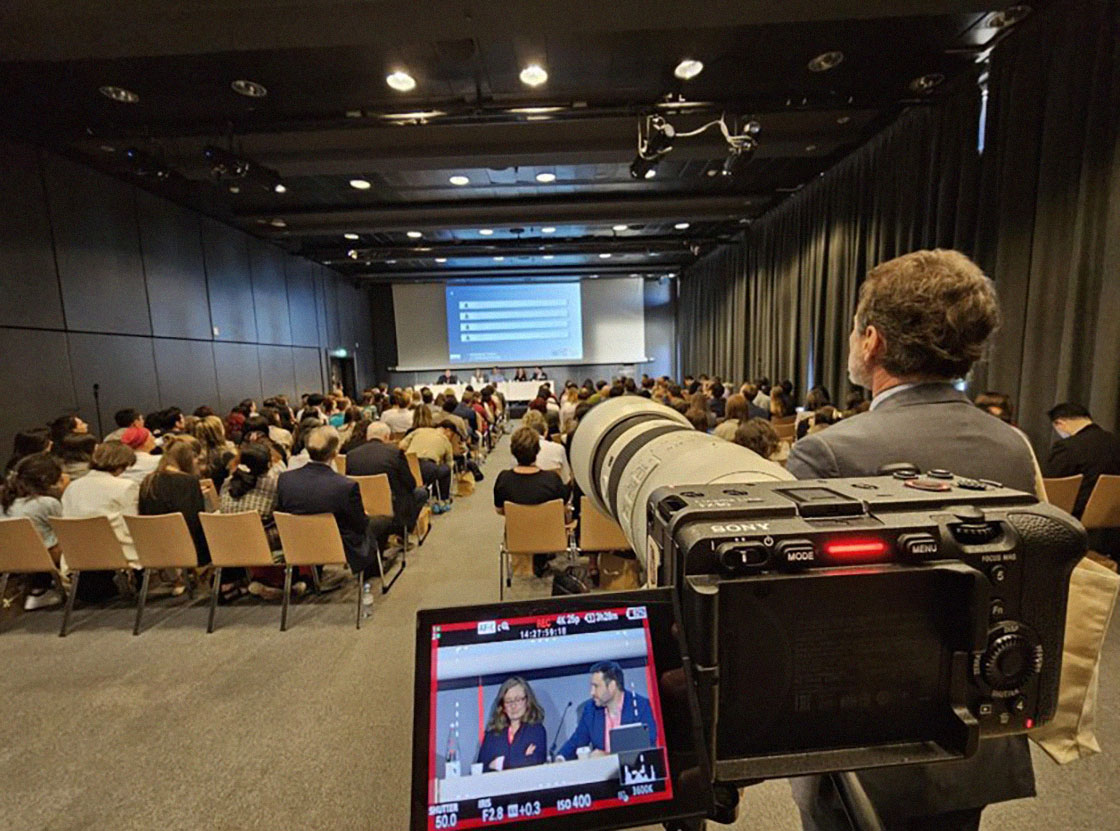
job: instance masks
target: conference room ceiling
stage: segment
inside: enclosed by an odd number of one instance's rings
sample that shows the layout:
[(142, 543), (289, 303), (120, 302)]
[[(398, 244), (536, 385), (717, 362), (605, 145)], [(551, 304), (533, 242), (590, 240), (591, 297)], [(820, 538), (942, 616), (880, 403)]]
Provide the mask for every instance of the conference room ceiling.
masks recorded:
[[(317, 0), (283, 4), (227, 0), (152, 2), (7, 0), (0, 33), (0, 78), (8, 93), (0, 104), (0, 125), (9, 136), (28, 139), (234, 224), (341, 271), (373, 280), (506, 275), (672, 273), (740, 232), (743, 226), (806, 184), (911, 106), (927, 104), (955, 83), (971, 82), (979, 58), (1031, 9), (1006, 3), (920, 0), (785, 0), (781, 3), (729, 3), (725, 0), (514, 3), (504, 0), (377, 2)], [(675, 141), (651, 178), (631, 178), (640, 120), (660, 114), (681, 134), (724, 116), (733, 134), (757, 121), (757, 151), (735, 175), (723, 175), (729, 147), (718, 129)], [(209, 145), (232, 151), (280, 177), (216, 180), (202, 151)], [(703, 71), (687, 81), (673, 73), (686, 57), (703, 62)], [(531, 87), (518, 77), (532, 63), (547, 70), (547, 81)], [(413, 90), (391, 89), (386, 77), (400, 69), (413, 78)], [(231, 84), (248, 80), (264, 89), (263, 98), (237, 93)]]

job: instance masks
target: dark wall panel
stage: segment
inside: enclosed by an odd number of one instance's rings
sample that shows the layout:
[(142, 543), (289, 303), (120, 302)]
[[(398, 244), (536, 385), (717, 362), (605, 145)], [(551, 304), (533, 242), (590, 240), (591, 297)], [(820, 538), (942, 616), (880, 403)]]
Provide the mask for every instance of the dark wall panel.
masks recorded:
[(295, 348), (292, 350), (295, 366), (296, 391), (297, 395), (295, 399), (289, 399), (290, 403), (297, 400), (300, 394), (323, 390), (320, 349)]
[(213, 347), (211, 342), (163, 339), (154, 339), (153, 343), (161, 404), (164, 408), (176, 406), (189, 413), (201, 405), (218, 406), (218, 399)]
[(319, 340), (317, 320), (315, 282), (314, 276), (318, 267), (309, 261), (294, 257), (287, 257), (285, 265), (287, 288), (289, 303), (292, 343), (297, 346), (319, 346)]
[(355, 314), (357, 306), (358, 290), (345, 281), (335, 281), (337, 297), (337, 305), (339, 321), (339, 345), (351, 352), (355, 349)]
[(251, 275), (259, 343), (290, 344), (292, 340), (288, 298), (284, 268), (284, 261), (288, 256), (274, 245), (258, 240), (249, 240)]
[[(67, 348), (67, 336), (65, 332), (0, 328), (0, 386), (9, 404), (0, 409), (0, 464), (7, 460), (14, 433), (27, 427), (38, 426), (55, 417), (76, 408)], [(91, 410), (84, 415), (96, 427), (96, 420)]]
[(128, 407), (134, 407), (145, 413), (160, 409), (160, 403), (153, 351), (153, 341), (149, 338), (102, 334), (84, 334), (71, 332), (69, 336), (69, 353), (78, 404), (84, 418), (92, 424), (96, 423), (92, 386), (96, 383), (100, 386), (101, 415), (106, 433), (114, 428), (113, 412)]
[(217, 374), (218, 392), (220, 411), (223, 415), (243, 399), (252, 398), (258, 401), (262, 399), (259, 367), (257, 353), (258, 347), (253, 345), (220, 343), (214, 342), (213, 347)]
[(42, 182), (38, 151), (25, 145), (0, 142), (0, 207), (0, 239), (0, 325), (63, 328), (62, 306), (55, 266), (52, 237)]
[(137, 190), (137, 203), (142, 255), (154, 335), (208, 340), (212, 337), (207, 290), (198, 216), (167, 201)]
[(225, 341), (258, 342), (246, 234), (205, 218), (202, 222), (202, 236), (214, 340)]
[(46, 179), (66, 321), (69, 329), (148, 335), (151, 330), (139, 242), (134, 189), (123, 183), (57, 157), (47, 156)]
[(321, 347), (328, 347), (332, 346), (329, 332), (325, 284), (329, 273), (325, 267), (315, 264), (313, 268), (316, 296), (316, 309), (319, 340), (318, 342)]
[(281, 394), (286, 395), (292, 400), (296, 389), (292, 349), (284, 346), (259, 346), (258, 351), (262, 392), (263, 397), (270, 397)]

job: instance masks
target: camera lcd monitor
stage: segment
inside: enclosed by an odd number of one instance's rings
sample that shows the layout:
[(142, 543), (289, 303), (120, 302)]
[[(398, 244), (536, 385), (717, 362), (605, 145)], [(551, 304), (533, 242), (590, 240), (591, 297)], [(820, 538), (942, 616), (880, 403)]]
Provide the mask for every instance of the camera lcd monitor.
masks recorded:
[(412, 830), (491, 828), (620, 828), (677, 815), (699, 815), (705, 811), (707, 784), (691, 686), (686, 681), (679, 644), (670, 628), (674, 619), (671, 595), (658, 590), (624, 595), (573, 598), (421, 612), (418, 621)]

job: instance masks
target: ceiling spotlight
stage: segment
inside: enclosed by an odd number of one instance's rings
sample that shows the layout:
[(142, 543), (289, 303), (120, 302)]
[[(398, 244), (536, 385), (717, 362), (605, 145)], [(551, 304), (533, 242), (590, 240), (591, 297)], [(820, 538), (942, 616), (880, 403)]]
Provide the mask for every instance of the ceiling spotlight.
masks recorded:
[(231, 88), (237, 93), (247, 97), (256, 98), (264, 98), (267, 94), (267, 89), (262, 85), (253, 81), (244, 79), (239, 79), (231, 82)]
[(599, 258), (602, 259), (607, 259), (611, 258), (612, 254), (610, 253), (605, 252), (599, 254)]
[(367, 190), (371, 188), (371, 184), (368, 180), (360, 179), (351, 179), (349, 183), (351, 187), (360, 190)]
[(645, 173), (643, 178), (648, 180), (654, 178), (656, 175), (656, 169), (651, 168)]
[(1005, 28), (1016, 24), (1020, 22), (1030, 14), (1032, 10), (1030, 6), (1024, 5), (1014, 5), (993, 14), (989, 19), (987, 23), (988, 27), (993, 28)]
[(690, 222), (679, 222), (674, 225), (674, 229), (681, 230), (687, 230), (690, 226)]
[(354, 249), (350, 249), (347, 253), (348, 257), (356, 260), (358, 257), (358, 252)]
[(547, 226), (541, 228), (541, 232), (545, 234), (550, 234), (555, 233), (556, 229), (555, 227)]
[(639, 124), (638, 152), (630, 167), (630, 175), (634, 179), (651, 178), (650, 172), (655, 170), (662, 157), (672, 150), (673, 140), (676, 134), (674, 127), (659, 115), (652, 115)]
[(701, 61), (693, 59), (683, 59), (676, 67), (674, 71), (674, 75), (681, 80), (689, 80), (695, 77), (701, 73), (704, 67)]
[(282, 194), (287, 192), (287, 189), (285, 185), (281, 183), (277, 183), (273, 188), (274, 192)]
[(422, 237), (422, 232), (416, 231), (408, 231), (407, 236), (412, 239), (418, 239)]
[(489, 236), (493, 235), (494, 231), (488, 228), (484, 228), (479, 230), (479, 234), (483, 236)]
[(823, 72), (833, 69), (843, 61), (845, 55), (840, 51), (827, 51), (813, 58), (808, 64), (808, 69), (813, 72)]
[(619, 232), (628, 230), (628, 226), (624, 224), (617, 224), (612, 227), (612, 231)]
[(454, 175), (450, 177), (449, 181), (452, 185), (459, 186), (466, 186), (470, 184), (470, 181), (468, 177), (463, 175)]
[(941, 73), (932, 73), (918, 77), (909, 84), (909, 89), (914, 92), (920, 94), (927, 94), (945, 81), (945, 76)]
[(356, 241), (360, 239), (359, 234), (350, 232), (344, 234), (344, 239), (351, 241)]
[(286, 221), (280, 218), (276, 218), (271, 220), (270, 220), (269, 224), (274, 227), (279, 228), (283, 228), (287, 227)]
[(817, 144), (809, 144), (804, 147), (805, 152), (809, 153), (813, 152), (817, 150)]
[(386, 77), (386, 82), (391, 88), (400, 92), (408, 92), (414, 89), (417, 85), (415, 79), (409, 74), (402, 70), (396, 70)]
[(203, 156), (209, 162), (211, 175), (217, 182), (227, 182), (233, 180), (242, 185), (251, 185), (270, 192), (283, 193), (288, 189), (281, 182), (279, 173), (273, 169), (264, 166), (246, 157), (214, 145), (208, 145), (203, 148)]
[(241, 190), (240, 186), (236, 184), (230, 184), (228, 187), (228, 191), (233, 194), (240, 194)]
[(836, 123), (839, 125), (850, 123), (851, 117), (847, 115), (842, 115), (837, 118)]
[(521, 82), (529, 86), (535, 87), (544, 83), (548, 77), (548, 73), (538, 64), (532, 64), (522, 69), (519, 75)]
[(116, 148), (110, 145), (104, 144), (99, 146), (101, 150), (108, 153), (112, 153), (116, 151)]
[(543, 172), (536, 174), (535, 178), (537, 182), (544, 184), (553, 183), (556, 179), (556, 174), (549, 172)]
[(388, 264), (393, 265), (397, 263), (397, 259), (389, 259), (385, 261)]
[(127, 89), (120, 87), (107, 85), (99, 87), (99, 92), (103, 95), (119, 103), (135, 104), (139, 102), (139, 95)]
[(752, 140), (732, 147), (720, 171), (723, 176), (735, 177), (742, 174), (746, 169), (757, 148), (757, 142)]

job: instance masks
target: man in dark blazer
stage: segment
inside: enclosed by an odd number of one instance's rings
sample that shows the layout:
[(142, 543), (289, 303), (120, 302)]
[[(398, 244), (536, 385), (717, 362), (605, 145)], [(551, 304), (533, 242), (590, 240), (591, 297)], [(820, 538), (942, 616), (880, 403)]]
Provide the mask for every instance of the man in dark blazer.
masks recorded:
[(610, 752), (609, 741), (608, 717), (614, 726), (641, 724), (646, 727), (650, 747), (657, 747), (658, 731), (650, 702), (646, 697), (625, 690), (623, 671), (617, 662), (603, 661), (591, 666), (591, 697), (581, 706), (579, 722), (575, 730), (556, 754), (556, 761), (577, 759), (577, 748), (590, 747), (590, 756), (601, 756)]
[(1083, 478), (1075, 503), (1073, 515), (1080, 518), (1099, 477), (1103, 474), (1120, 475), (1120, 439), (1093, 422), (1090, 412), (1084, 406), (1073, 403), (1063, 403), (1057, 405), (1049, 411), (1048, 415), (1059, 438), (1053, 443), (1049, 457), (1043, 467), (1046, 476), (1057, 478), (1081, 474)]
[(428, 491), (416, 482), (408, 463), (405, 453), (395, 444), (391, 443), (390, 427), (382, 422), (372, 422), (367, 431), (367, 442), (352, 450), (346, 456), (347, 475), (360, 476), (386, 474), (389, 481), (394, 512), (393, 523), (398, 526), (402, 525), (411, 530), (414, 526), (421, 510), (428, 498)]
[(376, 571), (376, 552), (371, 550), (369, 529), (370, 521), (365, 514), (358, 484), (335, 471), (331, 464), (337, 453), (340, 442), (337, 430), (329, 425), (313, 429), (305, 443), (311, 461), (302, 467), (282, 473), (278, 480), (278, 510), (286, 513), (301, 514), (329, 513), (334, 515), (341, 535), (347, 561), (352, 571), (368, 578)]
[(458, 383), (458, 377), (449, 369), (445, 369), (442, 375), (438, 377), (435, 382), (437, 384), (450, 385)]
[[(876, 475), (882, 465), (908, 461), (924, 471), (941, 468), (967, 477), (991, 479), (1027, 492), (1035, 492), (1034, 457), (1025, 438), (1014, 428), (978, 409), (951, 382), (966, 375), (998, 323), (998, 306), (993, 284), (966, 256), (954, 251), (918, 251), (873, 268), (863, 285), (850, 339), (849, 372), (853, 384), (870, 388), (874, 396), (870, 411), (849, 418), (794, 443), (786, 466), (799, 479)], [(925, 831), (976, 831), (986, 804), (1035, 795), (1033, 770), (1026, 736), (983, 740), (976, 755), (968, 760), (863, 771), (857, 775), (887, 828), (921, 827)], [(829, 780), (818, 776), (790, 780), (805, 829), (846, 829), (850, 827)]]

